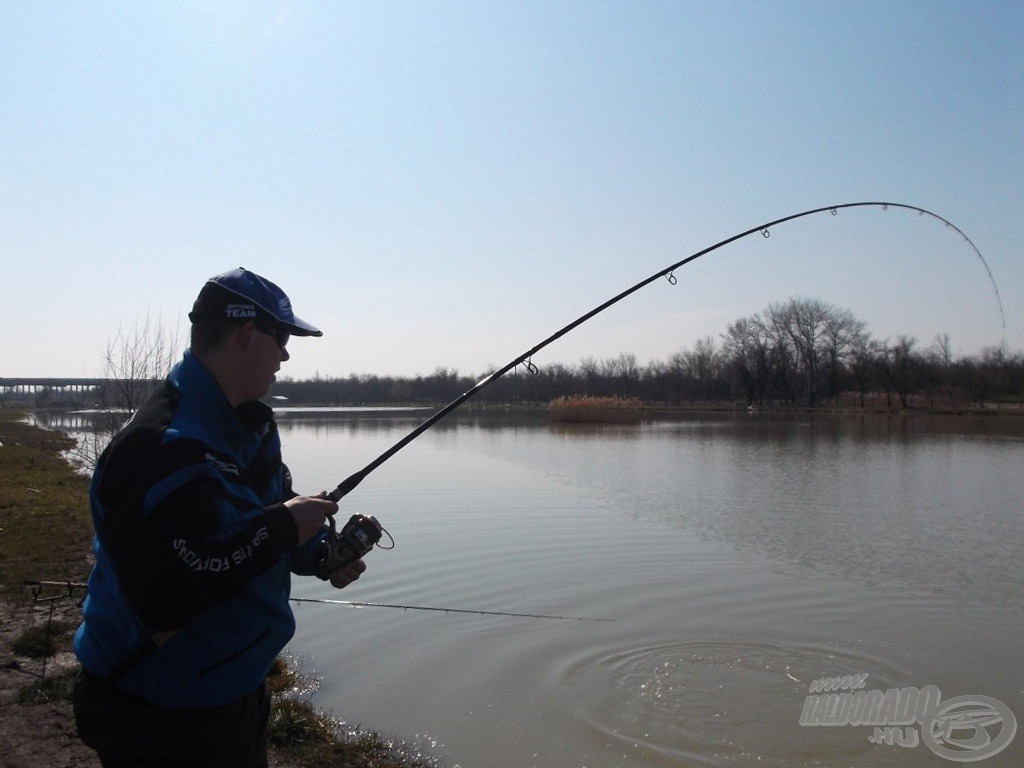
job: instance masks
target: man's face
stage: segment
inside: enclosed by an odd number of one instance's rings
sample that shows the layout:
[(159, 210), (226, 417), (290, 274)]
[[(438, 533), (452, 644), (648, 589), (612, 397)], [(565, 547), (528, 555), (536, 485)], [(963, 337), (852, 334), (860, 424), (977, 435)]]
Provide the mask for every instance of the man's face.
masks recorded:
[(257, 326), (253, 324), (250, 347), (251, 379), (255, 395), (250, 399), (259, 399), (268, 393), (283, 362), (287, 361), (290, 357), (286, 347), (289, 337), (287, 333), (278, 328)]

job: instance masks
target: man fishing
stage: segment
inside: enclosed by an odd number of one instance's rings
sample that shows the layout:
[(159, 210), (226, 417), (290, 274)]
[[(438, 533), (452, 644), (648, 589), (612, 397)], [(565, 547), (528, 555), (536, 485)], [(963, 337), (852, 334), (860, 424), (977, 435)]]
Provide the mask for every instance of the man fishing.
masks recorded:
[[(336, 502), (324, 496), (301, 496), (293, 492), (271, 408), (261, 403), (288, 354), (289, 336), (321, 336), (323, 332), (294, 316), (288, 297), (277, 285), (241, 267), (209, 279), (192, 307), (190, 348), (164, 381), (124, 426), (101, 456), (93, 476), (90, 495), (96, 560), (74, 645), (83, 670), (73, 694), (76, 719), (82, 740), (96, 750), (103, 766), (266, 766), (269, 702), (264, 681), (271, 663), (294, 634), (295, 622), (289, 604), (290, 574), (312, 575), (320, 564), (326, 519), (337, 511)], [(325, 575), (336, 588), (346, 587), (366, 569), (358, 560)]]

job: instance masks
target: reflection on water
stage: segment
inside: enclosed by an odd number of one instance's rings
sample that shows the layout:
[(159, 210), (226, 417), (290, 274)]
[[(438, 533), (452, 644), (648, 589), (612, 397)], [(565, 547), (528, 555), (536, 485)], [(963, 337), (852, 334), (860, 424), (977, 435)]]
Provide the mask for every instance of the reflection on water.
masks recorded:
[[(352, 600), (612, 618), (603, 624), (296, 605), (299, 629), (291, 648), (323, 682), (315, 699), (337, 716), (428, 745), (449, 764), (480, 767), (535, 766), (933, 766), (944, 762), (926, 748), (873, 743), (869, 726), (807, 727), (799, 720), (814, 679), (865, 674), (869, 689), (937, 686), (945, 699), (970, 694), (995, 698), (1024, 718), (1019, 647), (1024, 630), (1024, 527), (1019, 510), (1024, 489), (1024, 419), (743, 414), (652, 420), (641, 425), (549, 426), (540, 414), (457, 411), (394, 456), (343, 501), (342, 511), (376, 514), (397, 539), (396, 550), (369, 554), (366, 576), (339, 596)], [(428, 413), (284, 413), (279, 418), (286, 457), (301, 490), (327, 489), (374, 459), (425, 419)], [(1024, 736), (984, 762), (985, 768), (1024, 764)], [(301, 597), (339, 597), (317, 580), (295, 580), (294, 591)]]
[(901, 591), (1022, 606), (1019, 571), (1005, 564), (1024, 561), (1024, 537), (1006, 534), (1021, 529), (1019, 476), (1024, 445), (1020, 420), (869, 417), (761, 418), (709, 419), (678, 424), (661, 422), (640, 429), (556, 430), (544, 449), (527, 451), (525, 460), (587, 488), (603, 490), (634, 517), (691, 529), (700, 535), (777, 560), (860, 580), (869, 586), (899, 586)]

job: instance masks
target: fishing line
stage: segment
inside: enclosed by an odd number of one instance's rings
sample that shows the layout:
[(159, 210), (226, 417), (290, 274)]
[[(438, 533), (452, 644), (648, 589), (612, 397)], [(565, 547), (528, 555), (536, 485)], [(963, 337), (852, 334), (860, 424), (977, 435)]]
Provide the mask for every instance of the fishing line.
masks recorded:
[(982, 264), (992, 285), (998, 306), (1002, 328), (1006, 327), (1001, 297), (993, 275), (985, 259), (973, 241), (958, 227), (946, 218), (918, 206), (894, 202), (866, 201), (838, 204), (811, 209), (763, 223), (736, 234), (686, 257), (642, 280), (584, 314), (480, 381), (449, 404), (439, 410), (363, 468), (346, 478), (327, 496), (337, 502), (353, 490), (373, 471), (413, 440), (471, 397), (513, 368), (525, 363), (528, 368), (533, 367), (532, 358), (536, 353), (600, 313), (653, 282), (666, 277), (670, 283), (678, 278), (676, 271), (688, 264), (729, 244), (753, 235), (769, 239), (772, 234), (772, 229), (788, 222), (824, 213), (836, 216), (842, 210), (856, 208), (880, 208), (884, 211), (894, 208), (917, 212), (921, 216), (927, 216), (946, 225), (963, 238)]
[[(406, 497), (400, 507), (396, 508), (399, 513), (395, 518), (400, 520), (401, 514), (407, 513), (412, 506), (421, 507), (421, 503), (427, 493), (436, 483), (439, 477), (447, 472), (450, 466), (465, 453), (465, 448), (459, 448), (448, 452), (445, 460), (430, 473), (421, 483), (417, 483), (417, 490), (414, 495)], [(439, 454), (444, 451), (442, 446), (437, 449)]]
[(522, 618), (561, 620), (587, 622), (613, 622), (614, 619), (524, 613), (454, 608), (382, 603), (359, 601), (348, 601), (331, 599), (290, 597), (290, 601), (337, 605), (360, 608), (365, 607), (374, 607), (434, 612), (470, 614), (486, 616), (498, 616)]

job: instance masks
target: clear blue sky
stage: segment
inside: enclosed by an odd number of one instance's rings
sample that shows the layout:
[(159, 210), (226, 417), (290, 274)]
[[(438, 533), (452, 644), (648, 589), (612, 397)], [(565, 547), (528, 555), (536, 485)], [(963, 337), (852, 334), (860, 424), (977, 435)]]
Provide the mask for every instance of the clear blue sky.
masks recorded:
[(1024, 4), (1017, 2), (485, 2), (42, 2), (7, 0), (0, 5), (0, 268), (4, 337), (0, 376), (97, 376), (101, 350), (118, 329), (150, 316), (185, 333), (189, 305), (207, 277), (238, 265), (260, 272), (287, 290), (299, 315), (325, 330), (323, 339), (296, 339), (288, 376), (431, 373), (438, 365), (474, 375), (507, 362), (583, 312), (674, 261), (758, 223), (809, 208), (858, 200), (892, 200), (926, 207), (959, 225), (981, 249), (997, 281), (1007, 313), (1004, 330), (984, 268), (964, 241), (940, 224), (905, 212), (865, 210), (803, 220), (713, 254), (680, 271), (676, 287), (661, 281), (552, 346), (535, 363), (634, 353), (642, 363), (667, 357), (790, 295), (816, 297), (854, 312), (878, 339), (914, 336), (923, 348), (944, 332), (961, 355), (1004, 343), (1013, 351), (1024, 350), (1024, 45)]

